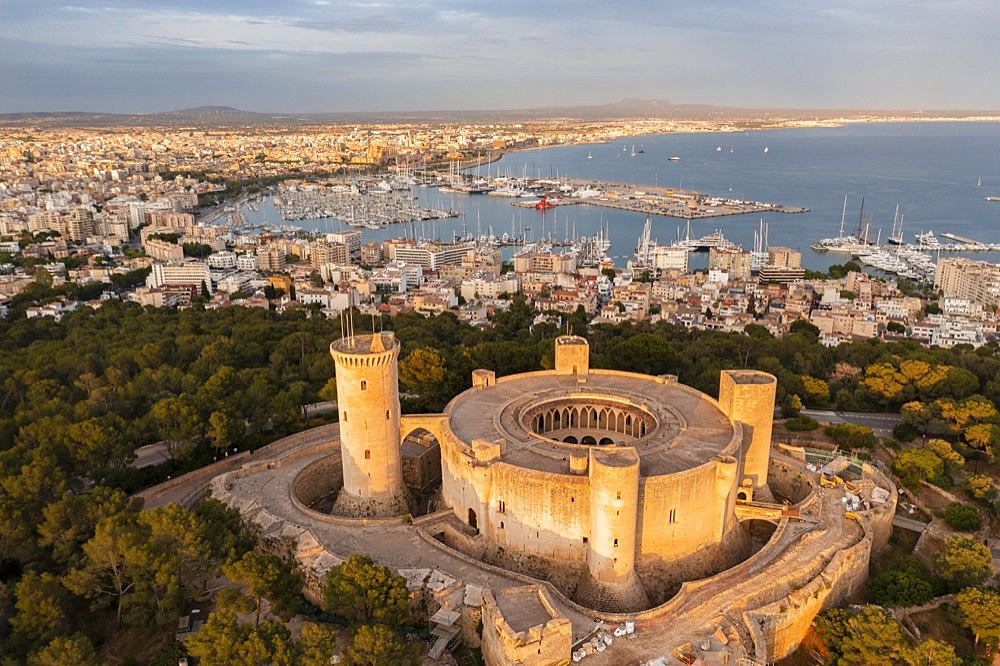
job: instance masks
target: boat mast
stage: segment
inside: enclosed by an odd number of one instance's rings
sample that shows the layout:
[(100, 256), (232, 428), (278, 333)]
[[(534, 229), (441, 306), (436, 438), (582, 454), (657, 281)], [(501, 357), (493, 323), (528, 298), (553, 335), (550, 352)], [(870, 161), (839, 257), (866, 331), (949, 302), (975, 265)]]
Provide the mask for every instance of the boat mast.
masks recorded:
[(845, 194), (843, 206), (842, 211), (842, 215), (841, 219), (840, 228), (838, 235), (839, 238), (843, 238), (844, 234), (844, 227), (846, 214), (846, 210), (848, 198), (848, 194)]
[(855, 238), (860, 242), (867, 242), (867, 230), (865, 230), (864, 240), (862, 236), (863, 222), (864, 198), (863, 196), (860, 209), (859, 214), (858, 226), (856, 231)]

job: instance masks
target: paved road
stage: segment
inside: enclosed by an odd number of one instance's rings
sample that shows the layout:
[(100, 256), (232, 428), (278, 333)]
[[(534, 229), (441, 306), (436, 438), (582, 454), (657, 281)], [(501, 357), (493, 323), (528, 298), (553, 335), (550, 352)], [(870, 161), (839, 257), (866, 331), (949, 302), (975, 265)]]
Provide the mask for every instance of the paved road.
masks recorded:
[(165, 443), (160, 442), (140, 447), (135, 451), (136, 457), (131, 466), (138, 469), (146, 467), (160, 464), (172, 459)]
[(816, 410), (804, 409), (800, 412), (817, 420), (835, 424), (846, 422), (870, 427), (878, 436), (891, 436), (893, 428), (902, 421), (901, 415), (894, 413), (837, 412), (826, 410)]

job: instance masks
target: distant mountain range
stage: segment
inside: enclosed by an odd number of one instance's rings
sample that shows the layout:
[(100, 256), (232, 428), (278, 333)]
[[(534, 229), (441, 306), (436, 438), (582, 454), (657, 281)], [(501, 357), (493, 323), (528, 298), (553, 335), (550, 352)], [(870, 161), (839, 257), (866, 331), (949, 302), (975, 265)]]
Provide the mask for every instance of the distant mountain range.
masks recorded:
[(261, 113), (245, 111), (225, 106), (206, 106), (188, 109), (145, 114), (118, 114), (95, 112), (35, 112), (0, 114), (0, 125), (14, 126), (83, 127), (115, 127), (128, 126), (151, 127), (229, 127), (253, 125), (287, 126), (351, 123), (425, 123), (509, 121), (571, 120), (588, 121), (652, 118), (682, 120), (764, 120), (771, 118), (810, 120), (857, 117), (947, 117), (951, 118), (980, 117), (988, 114), (982, 111), (839, 110), (831, 109), (753, 109), (695, 104), (674, 104), (665, 100), (625, 99), (604, 105), (559, 106), (522, 109), (384, 112), (351, 112), (304, 114)]

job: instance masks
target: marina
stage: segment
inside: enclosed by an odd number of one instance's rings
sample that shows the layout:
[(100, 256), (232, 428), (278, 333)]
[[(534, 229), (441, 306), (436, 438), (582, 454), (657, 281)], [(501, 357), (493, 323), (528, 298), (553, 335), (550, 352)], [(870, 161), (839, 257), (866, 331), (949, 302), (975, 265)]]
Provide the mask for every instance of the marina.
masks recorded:
[(380, 228), (393, 224), (403, 224), (417, 221), (441, 219), (458, 216), (457, 211), (440, 208), (423, 208), (418, 206), (408, 187), (404, 189), (393, 186), (386, 181), (381, 181), (370, 188), (354, 180), (351, 184), (288, 184), (280, 186), (273, 196), (273, 201), (282, 219), (287, 221), (329, 218), (336, 218), (353, 227)]
[[(473, 163), (462, 180), (415, 170), (416, 184), (399, 194), (414, 197), (420, 206), (452, 212), (457, 216), (361, 229), (365, 242), (400, 237), (452, 240), (463, 236), (508, 238), (503, 255), (508, 258), (523, 244), (543, 239), (566, 243), (603, 233), (609, 246), (608, 257), (621, 268), (631, 258), (647, 217), (651, 217), (651, 239), (664, 246), (687, 235), (683, 224), (678, 232), (668, 218), (642, 208), (646, 194), (701, 195), (704, 207), (714, 209), (715, 199), (731, 198), (735, 201), (792, 201), (810, 209), (798, 215), (779, 215), (772, 211), (690, 219), (692, 238), (699, 239), (720, 230), (726, 240), (746, 249), (756, 246), (759, 222), (765, 217), (771, 244), (802, 251), (802, 267), (822, 271), (862, 253), (870, 254), (887, 240), (893, 250), (897, 240), (935, 260), (939, 252), (1000, 261), (1000, 208), (984, 199), (978, 176), (989, 171), (990, 159), (968, 160), (978, 147), (1000, 139), (1000, 125), (988, 123), (887, 123), (822, 129), (786, 129), (763, 132), (705, 133), (655, 135), (642, 137), (643, 154), (622, 150), (622, 143), (559, 146), (509, 153), (490, 165)], [(343, 218), (327, 217), (283, 221), (267, 195), (256, 210), (242, 210), (251, 224), (283, 225), (318, 232), (349, 228)], [(846, 215), (842, 236), (852, 237), (862, 197), (869, 241), (852, 247), (811, 249), (820, 239), (837, 233), (838, 222)], [(453, 184), (483, 180), (503, 190), (502, 182), (534, 196), (486, 196), (448, 189)], [(604, 183), (617, 187), (626, 205), (602, 200)], [(690, 266), (694, 271), (707, 266), (706, 254), (691, 253)], [(940, 230), (974, 242), (953, 242)], [(996, 186), (984, 176), (982, 188)], [(377, 186), (377, 178), (363, 187)]]

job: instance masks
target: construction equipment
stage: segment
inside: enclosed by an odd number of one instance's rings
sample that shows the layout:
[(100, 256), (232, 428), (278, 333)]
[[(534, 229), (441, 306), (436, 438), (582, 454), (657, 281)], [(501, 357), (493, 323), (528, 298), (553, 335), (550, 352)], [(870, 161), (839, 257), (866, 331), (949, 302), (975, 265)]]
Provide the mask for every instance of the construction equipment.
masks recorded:
[(834, 488), (838, 487), (844, 483), (843, 479), (839, 476), (828, 472), (823, 472), (820, 476), (819, 480), (821, 487), (830, 488)]

